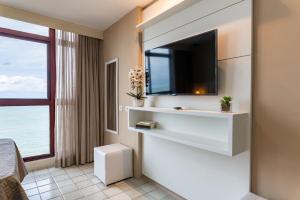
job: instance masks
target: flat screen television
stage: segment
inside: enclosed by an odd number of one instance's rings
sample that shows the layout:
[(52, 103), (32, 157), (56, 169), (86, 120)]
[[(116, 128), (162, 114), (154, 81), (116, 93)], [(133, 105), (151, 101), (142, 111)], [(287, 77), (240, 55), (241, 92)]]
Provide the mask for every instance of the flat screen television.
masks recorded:
[(145, 51), (146, 88), (146, 94), (149, 95), (217, 95), (218, 91), (218, 73), (217, 44), (217, 30), (213, 30), (208, 32), (185, 39), (169, 44), (156, 48)]

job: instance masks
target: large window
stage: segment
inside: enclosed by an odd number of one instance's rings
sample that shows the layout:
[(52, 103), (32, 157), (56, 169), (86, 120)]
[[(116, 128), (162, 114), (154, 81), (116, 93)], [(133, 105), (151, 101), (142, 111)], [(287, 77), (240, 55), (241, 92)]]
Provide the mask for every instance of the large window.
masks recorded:
[(55, 33), (53, 29), (37, 25), (0, 17), (0, 138), (11, 138), (15, 141), (19, 148), (22, 156), (27, 160), (33, 160), (41, 158), (50, 157), (54, 155), (54, 147), (55, 85)]
[[(48, 50), (48, 44), (31, 41), (0, 36), (0, 77), (1, 83), (0, 94), (0, 98), (13, 98), (20, 99), (24, 98), (37, 99), (47, 99), (47, 71), (48, 63), (47, 58)], [(21, 49), (22, 53), (19, 53)]]

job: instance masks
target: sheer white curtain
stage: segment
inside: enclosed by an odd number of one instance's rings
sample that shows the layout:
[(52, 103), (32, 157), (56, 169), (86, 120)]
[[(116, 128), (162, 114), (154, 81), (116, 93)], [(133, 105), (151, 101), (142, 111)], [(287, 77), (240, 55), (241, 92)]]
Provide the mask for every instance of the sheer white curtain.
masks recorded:
[(56, 33), (57, 71), (56, 90), (56, 122), (55, 126), (56, 140), (56, 165), (63, 167), (88, 163), (93, 161), (93, 148), (101, 145), (103, 141), (103, 129), (104, 117), (103, 113), (104, 101), (104, 78), (102, 54), (102, 40), (97, 39), (68, 32), (57, 30)]
[(70, 166), (76, 164), (76, 155), (78, 155), (78, 115), (76, 79), (77, 79), (76, 70), (76, 64), (78, 52), (78, 47), (77, 49), (78, 41), (78, 34), (57, 30), (56, 33), (56, 59), (57, 63), (56, 68), (56, 121), (55, 129), (56, 137), (56, 165), (64, 167)]

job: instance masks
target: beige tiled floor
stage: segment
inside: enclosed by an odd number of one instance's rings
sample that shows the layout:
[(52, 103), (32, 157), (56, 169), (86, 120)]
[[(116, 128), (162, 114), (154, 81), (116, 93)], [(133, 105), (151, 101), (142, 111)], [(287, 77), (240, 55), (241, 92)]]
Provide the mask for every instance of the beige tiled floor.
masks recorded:
[(139, 200), (177, 200), (181, 198), (176, 197), (168, 191), (157, 184), (145, 178), (135, 179), (137, 178), (131, 178), (111, 185), (107, 187), (93, 174), (93, 164), (76, 167), (71, 167), (63, 169), (59, 168), (52, 168), (31, 172), (27, 175), (22, 184), (30, 200), (78, 200), (76, 199), (85, 200), (132, 200), (130, 199)]

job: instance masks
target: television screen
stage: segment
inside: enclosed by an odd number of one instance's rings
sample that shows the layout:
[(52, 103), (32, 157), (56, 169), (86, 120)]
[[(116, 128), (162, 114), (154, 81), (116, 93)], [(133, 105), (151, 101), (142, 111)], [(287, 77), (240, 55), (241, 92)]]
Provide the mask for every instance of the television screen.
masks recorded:
[(205, 33), (182, 40), (150, 50), (145, 51), (146, 88), (146, 94), (149, 95), (155, 94), (168, 95), (217, 95), (218, 83), (217, 42), (217, 30), (213, 30)]

